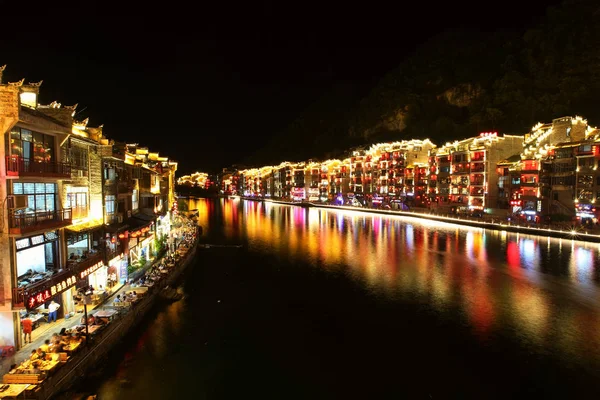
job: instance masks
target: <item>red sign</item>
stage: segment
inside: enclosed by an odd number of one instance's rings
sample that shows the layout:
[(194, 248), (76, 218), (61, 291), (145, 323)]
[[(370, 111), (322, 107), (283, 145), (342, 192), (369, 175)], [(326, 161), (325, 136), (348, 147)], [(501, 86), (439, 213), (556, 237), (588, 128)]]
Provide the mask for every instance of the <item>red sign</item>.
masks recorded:
[(48, 289), (44, 289), (33, 293), (26, 298), (25, 304), (28, 309), (33, 309), (42, 305), (47, 301), (54, 296), (63, 292), (70, 288), (77, 283), (76, 275), (72, 275), (74, 276), (65, 277), (65, 279), (55, 284)]

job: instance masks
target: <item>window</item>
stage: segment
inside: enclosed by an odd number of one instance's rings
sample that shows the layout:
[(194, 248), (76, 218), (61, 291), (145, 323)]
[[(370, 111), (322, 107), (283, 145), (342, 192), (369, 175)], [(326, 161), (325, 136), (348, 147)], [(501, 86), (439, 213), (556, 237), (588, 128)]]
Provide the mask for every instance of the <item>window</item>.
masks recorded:
[(116, 209), (116, 199), (115, 195), (106, 195), (105, 198), (105, 209), (106, 219), (108, 223), (110, 223), (114, 222), (114, 220)]
[(67, 188), (67, 197), (65, 207), (72, 209), (73, 219), (79, 219), (87, 217), (88, 213), (87, 204), (87, 187), (73, 187), (71, 188)]
[(136, 189), (134, 189), (132, 195), (132, 210), (137, 210), (139, 207), (139, 197), (138, 190)]
[(109, 164), (105, 163), (104, 168), (104, 179), (107, 180), (115, 180), (116, 178), (116, 169), (114, 165)]
[(27, 183), (15, 182), (13, 185), (13, 194), (18, 195), (27, 195), (28, 199), (28, 207), (24, 212), (29, 213), (33, 212), (54, 211), (56, 210), (56, 184), (52, 183)]
[(55, 159), (55, 140), (54, 136), (34, 132), (24, 128), (14, 127), (11, 132), (10, 143), (10, 155), (21, 157), (21, 158), (38, 162), (49, 162)]
[(72, 147), (67, 150), (68, 157), (68, 161), (73, 168), (81, 170), (88, 170), (88, 151), (86, 148), (78, 147)]

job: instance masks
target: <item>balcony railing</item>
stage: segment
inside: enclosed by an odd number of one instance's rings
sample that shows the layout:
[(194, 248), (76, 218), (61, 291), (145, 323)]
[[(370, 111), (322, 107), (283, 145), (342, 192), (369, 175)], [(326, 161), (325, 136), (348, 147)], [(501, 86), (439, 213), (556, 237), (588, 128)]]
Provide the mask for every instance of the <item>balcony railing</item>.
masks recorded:
[(88, 214), (88, 209), (85, 207), (74, 207), (76, 208), (72, 208), (72, 219), (76, 220), (79, 219), (87, 218)]
[(6, 156), (6, 167), (7, 175), (12, 176), (50, 176), (63, 177), (67, 178), (71, 176), (71, 165), (66, 163), (58, 162), (39, 162), (32, 160), (19, 157), (10, 156)]
[(68, 209), (49, 211), (40, 211), (28, 213), (18, 213), (16, 212), (9, 215), (9, 226), (11, 234), (21, 234), (43, 229), (54, 229), (70, 225), (72, 222), (72, 211), (69, 207)]

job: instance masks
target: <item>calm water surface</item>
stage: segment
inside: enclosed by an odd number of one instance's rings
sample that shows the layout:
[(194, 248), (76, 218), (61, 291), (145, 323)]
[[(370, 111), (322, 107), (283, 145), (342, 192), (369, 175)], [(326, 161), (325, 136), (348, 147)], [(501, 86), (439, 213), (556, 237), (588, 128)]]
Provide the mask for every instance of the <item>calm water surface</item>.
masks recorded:
[(191, 201), (190, 209), (198, 208), (206, 243), (244, 243), (243, 249), (226, 248), (203, 250), (196, 264), (187, 271), (183, 285), (187, 298), (162, 308), (124, 344), (122, 352), (109, 362), (97, 392), (100, 399), (168, 399), (275, 398), (279, 399), (390, 398), (428, 398), (587, 397), (600, 395), (600, 245), (477, 229), (415, 219), (300, 208), (276, 204), (220, 199)]

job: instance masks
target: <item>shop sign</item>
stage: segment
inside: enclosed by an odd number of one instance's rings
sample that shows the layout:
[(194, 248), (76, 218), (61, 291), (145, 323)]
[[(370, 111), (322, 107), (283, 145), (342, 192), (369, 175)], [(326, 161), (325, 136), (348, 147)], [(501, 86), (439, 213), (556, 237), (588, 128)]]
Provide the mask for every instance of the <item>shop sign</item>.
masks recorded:
[(97, 263), (80, 272), (80, 277), (81, 279), (85, 279), (88, 276), (96, 271), (103, 266), (103, 262), (101, 261)]
[(73, 275), (59, 282), (52, 286), (48, 289), (41, 290), (32, 294), (27, 298), (26, 303), (28, 309), (32, 309), (40, 306), (54, 296), (63, 292), (75, 285), (77, 283), (77, 279), (75, 275)]
[(127, 267), (128, 261), (127, 263), (127, 258), (124, 258), (121, 263), (119, 276), (122, 283), (125, 283), (128, 279), (128, 274)]

